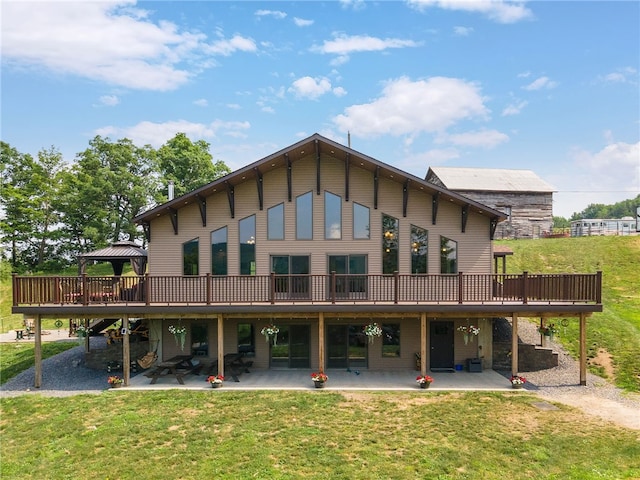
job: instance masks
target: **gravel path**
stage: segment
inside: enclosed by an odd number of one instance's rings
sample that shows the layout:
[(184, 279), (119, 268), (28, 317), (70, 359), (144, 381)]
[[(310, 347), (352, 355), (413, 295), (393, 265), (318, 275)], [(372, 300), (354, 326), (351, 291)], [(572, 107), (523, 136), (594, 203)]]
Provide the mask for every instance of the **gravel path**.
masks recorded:
[[(553, 347), (559, 354), (559, 366), (552, 369), (523, 373), (527, 380), (525, 389), (547, 400), (563, 403), (579, 408), (588, 414), (593, 415), (629, 428), (640, 430), (640, 395), (626, 393), (612, 385), (604, 379), (595, 375), (587, 374), (587, 386), (579, 386), (579, 364), (565, 352), (559, 344), (554, 343)], [(36, 394), (60, 397), (81, 394), (98, 394), (107, 389), (108, 372), (88, 369), (83, 367), (83, 346), (78, 346), (43, 361), (43, 385), (38, 389), (33, 388), (35, 372), (33, 367), (19, 374), (0, 387), (0, 398), (28, 394)], [(538, 344), (540, 340), (535, 324), (522, 320), (519, 324), (520, 339), (526, 343)], [(91, 348), (100, 348), (100, 343), (106, 340), (101, 337), (91, 337)]]

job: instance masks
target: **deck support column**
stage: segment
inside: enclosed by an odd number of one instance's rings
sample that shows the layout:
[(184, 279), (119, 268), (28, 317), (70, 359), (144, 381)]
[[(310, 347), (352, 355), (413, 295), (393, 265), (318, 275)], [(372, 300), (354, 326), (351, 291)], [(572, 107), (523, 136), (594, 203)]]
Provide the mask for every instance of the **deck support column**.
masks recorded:
[(420, 321), (421, 331), (420, 337), (421, 341), (420, 350), (420, 367), (421, 375), (426, 375), (427, 369), (427, 331), (427, 316), (426, 312), (422, 312)]
[(123, 360), (123, 378), (124, 386), (128, 386), (130, 381), (130, 363), (131, 359), (130, 352), (130, 331), (129, 318), (126, 314), (122, 319), (122, 334), (123, 350), (122, 348), (123, 357), (122, 362)]
[(318, 347), (319, 345), (318, 356), (319, 365), (318, 369), (320, 373), (324, 373), (325, 357), (325, 338), (324, 331), (325, 327), (324, 320), (324, 316), (323, 312), (319, 312), (318, 323)]
[(511, 360), (512, 358), (511, 373), (513, 375), (518, 375), (518, 366), (519, 362), (518, 357), (518, 318), (517, 313), (513, 313), (512, 316), (512, 353)]
[(579, 342), (580, 360), (580, 386), (587, 386), (587, 362), (586, 339), (586, 316), (583, 312), (580, 315)]
[(34, 384), (34, 388), (40, 388), (42, 384), (42, 346), (41, 323), (41, 316), (36, 314), (34, 322), (35, 331), (34, 354), (35, 371)]
[(218, 313), (217, 320), (217, 339), (218, 361), (218, 375), (224, 376), (224, 339), (223, 335), (224, 331), (223, 315)]

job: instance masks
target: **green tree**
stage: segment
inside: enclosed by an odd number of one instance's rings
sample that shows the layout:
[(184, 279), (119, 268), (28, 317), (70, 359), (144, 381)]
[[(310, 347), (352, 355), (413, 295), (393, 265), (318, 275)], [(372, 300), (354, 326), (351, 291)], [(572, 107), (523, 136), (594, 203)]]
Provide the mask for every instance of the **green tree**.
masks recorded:
[(159, 200), (163, 201), (168, 199), (168, 183), (173, 181), (175, 196), (180, 196), (196, 189), (220, 177), (230, 173), (230, 169), (221, 161), (213, 162), (209, 149), (209, 144), (203, 140), (193, 142), (183, 133), (178, 133), (159, 148), (156, 155), (157, 169), (163, 184), (161, 188), (162, 196)]
[(59, 215), (55, 208), (55, 200), (58, 194), (63, 163), (62, 155), (53, 147), (47, 150), (41, 150), (35, 160), (30, 154), (22, 154), (5, 142), (1, 142), (2, 187), (0, 191), (0, 196), (4, 209), (4, 214), (0, 226), (3, 236), (3, 242), (11, 251), (11, 261), (14, 268), (42, 268), (46, 259), (51, 257), (55, 251), (57, 240)]
[(97, 248), (119, 240), (134, 240), (142, 237), (142, 233), (132, 221), (135, 216), (151, 205), (157, 182), (153, 167), (154, 150), (150, 147), (137, 147), (127, 138), (112, 142), (107, 138), (97, 136), (90, 141), (90, 147), (77, 155), (77, 162), (65, 177), (64, 188), (60, 196), (60, 209), (63, 213), (64, 232), (67, 245), (66, 250), (71, 255)]
[(640, 204), (640, 194), (634, 198), (621, 201), (612, 205), (596, 204), (589, 204), (583, 211), (572, 214), (571, 220), (603, 218), (621, 218), (627, 216), (636, 217), (636, 209)]

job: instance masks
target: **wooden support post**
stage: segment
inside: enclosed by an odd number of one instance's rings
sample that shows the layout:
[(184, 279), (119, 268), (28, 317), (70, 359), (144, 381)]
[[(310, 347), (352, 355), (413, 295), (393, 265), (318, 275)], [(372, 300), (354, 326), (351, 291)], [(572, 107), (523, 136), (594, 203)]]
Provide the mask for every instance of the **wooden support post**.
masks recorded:
[(84, 352), (85, 354), (89, 352), (89, 341), (90, 343), (89, 336), (89, 319), (84, 318), (83, 322), (85, 329), (85, 335), (83, 336), (83, 340)]
[(218, 375), (224, 376), (224, 330), (223, 315), (218, 313), (217, 320), (217, 327), (218, 365)]
[(124, 386), (128, 386), (130, 379), (130, 346), (129, 323), (129, 317), (125, 315), (122, 320), (122, 335), (123, 351), (122, 349), (123, 357), (123, 366), (123, 380)]
[(319, 365), (318, 369), (320, 373), (324, 372), (325, 358), (325, 337), (324, 333), (325, 327), (324, 320), (324, 316), (323, 312), (319, 312), (318, 323), (318, 344), (319, 348), (318, 355)]
[(512, 313), (512, 360), (511, 371), (512, 375), (518, 375), (518, 362), (519, 364), (518, 355), (518, 317), (516, 313)]
[(34, 388), (40, 388), (42, 384), (42, 346), (41, 323), (41, 315), (36, 315), (34, 320), (35, 334), (34, 352), (35, 364), (35, 369)]
[(421, 320), (420, 349), (420, 367), (421, 375), (426, 375), (427, 369), (427, 337), (428, 333), (427, 328), (427, 316), (426, 312), (421, 312)]
[(587, 386), (587, 362), (586, 339), (586, 315), (581, 312), (580, 317), (579, 341), (580, 357), (580, 386)]

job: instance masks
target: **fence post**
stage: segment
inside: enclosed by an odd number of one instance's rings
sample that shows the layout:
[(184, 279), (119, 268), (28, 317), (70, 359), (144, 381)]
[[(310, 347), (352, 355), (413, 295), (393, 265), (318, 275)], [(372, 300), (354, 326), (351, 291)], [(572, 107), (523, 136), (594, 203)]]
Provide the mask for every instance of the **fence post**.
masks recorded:
[(597, 271), (596, 276), (596, 301), (599, 305), (600, 304), (602, 303), (602, 271)]
[(144, 292), (145, 303), (147, 306), (150, 305), (150, 293), (151, 289), (150, 280), (150, 275), (147, 273), (145, 273)]
[(84, 306), (88, 305), (89, 295), (88, 284), (87, 279), (87, 275), (86, 273), (82, 273), (82, 277), (81, 281), (82, 287), (82, 302)]
[(528, 272), (524, 271), (522, 276), (523, 280), (522, 293), (523, 300), (523, 304), (527, 304), (528, 302)]
[(270, 303), (273, 304), (275, 303), (275, 273), (271, 271), (270, 276), (270, 288), (269, 295)]
[(459, 272), (458, 275), (458, 304), (462, 304), (463, 302), (463, 272)]
[(206, 304), (209, 305), (211, 304), (211, 275), (208, 271), (206, 274)]
[(336, 272), (332, 270), (330, 280), (330, 293), (331, 303), (335, 305), (336, 297)]
[(12, 273), (12, 286), (13, 286), (12, 290), (13, 296), (12, 294), (13, 306), (17, 306), (18, 304), (18, 293), (19, 288), (17, 280), (17, 275), (16, 273)]
[(399, 273), (398, 271), (394, 271), (394, 304), (398, 304), (399, 292)]

